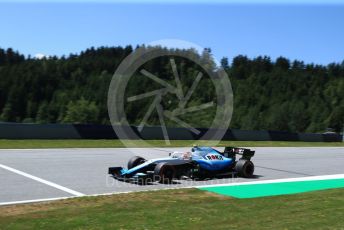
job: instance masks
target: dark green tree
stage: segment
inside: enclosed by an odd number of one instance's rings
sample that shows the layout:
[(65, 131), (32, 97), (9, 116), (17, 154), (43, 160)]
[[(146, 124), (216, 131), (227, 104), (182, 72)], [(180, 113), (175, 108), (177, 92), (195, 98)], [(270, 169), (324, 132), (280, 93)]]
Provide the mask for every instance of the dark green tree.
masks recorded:
[(90, 102), (86, 100), (83, 98), (80, 99), (74, 102), (69, 102), (67, 108), (66, 114), (63, 120), (63, 122), (68, 123), (96, 123), (98, 119), (98, 109), (95, 103), (96, 102)]

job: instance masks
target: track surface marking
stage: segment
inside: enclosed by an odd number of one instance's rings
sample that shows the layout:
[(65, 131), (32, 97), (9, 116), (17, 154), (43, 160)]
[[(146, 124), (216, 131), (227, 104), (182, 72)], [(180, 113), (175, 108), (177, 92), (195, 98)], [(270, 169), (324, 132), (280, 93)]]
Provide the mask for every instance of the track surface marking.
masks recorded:
[(43, 179), (29, 174), (13, 168), (7, 166), (2, 164), (0, 164), (0, 167), (7, 170), (20, 175), (26, 177), (44, 184), (58, 189), (71, 194), (75, 196), (83, 196), (86, 194), (81, 193), (65, 187), (49, 181)]

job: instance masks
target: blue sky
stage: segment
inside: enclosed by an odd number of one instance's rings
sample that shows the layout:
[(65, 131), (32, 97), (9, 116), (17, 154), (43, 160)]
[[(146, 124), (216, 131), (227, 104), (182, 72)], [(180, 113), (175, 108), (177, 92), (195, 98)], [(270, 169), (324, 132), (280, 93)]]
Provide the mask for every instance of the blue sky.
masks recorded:
[(213, 1), (211, 5), (202, 0), (200, 4), (190, 0), (186, 3), (179, 0), (169, 0), (167, 4), (152, 0), (141, 3), (137, 0), (132, 0), (126, 4), (121, 1), (102, 0), (100, 4), (88, 0), (86, 4), (81, 3), (77, 0), (72, 3), (61, 2), (45, 3), (41, 1), (17, 0), (13, 4), (0, 0), (0, 48), (6, 48), (11, 47), (27, 55), (41, 53), (48, 55), (67, 55), (71, 53), (77, 53), (89, 47), (126, 45), (130, 44), (134, 46), (162, 39), (180, 39), (195, 43), (203, 47), (210, 47), (214, 55), (218, 58), (225, 56), (229, 58), (241, 54), (253, 57), (260, 55), (268, 55), (274, 58), (282, 55), (291, 59), (303, 60), (308, 63), (327, 64), (331, 62), (340, 62), (344, 60), (344, 4), (340, 1), (312, 1), (316, 4), (310, 4), (311, 1), (288, 1), (294, 4), (288, 4), (284, 1), (278, 3), (267, 0), (263, 1), (244, 0), (243, 5), (234, 0), (229, 3), (223, 0)]

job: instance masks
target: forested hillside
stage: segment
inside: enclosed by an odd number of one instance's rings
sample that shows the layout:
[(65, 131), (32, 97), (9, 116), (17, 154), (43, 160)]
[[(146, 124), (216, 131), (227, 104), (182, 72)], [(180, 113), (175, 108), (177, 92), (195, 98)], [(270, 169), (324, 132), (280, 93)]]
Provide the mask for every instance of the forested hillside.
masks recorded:
[[(125, 47), (101, 48), (91, 48), (77, 55), (70, 55), (66, 57), (52, 57), (39, 60), (24, 56), (10, 49), (0, 49), (0, 121), (47, 123), (83, 123), (110, 124), (107, 109), (107, 92), (112, 76), (120, 62), (134, 49), (130, 46)], [(244, 56), (238, 56), (232, 60), (222, 59), (221, 63), (229, 75), (232, 85), (234, 96), (234, 111), (230, 128), (262, 130), (279, 130), (305, 132), (321, 132), (329, 127), (339, 131), (343, 128), (344, 121), (344, 63), (325, 66), (304, 63), (300, 61), (291, 61), (282, 57), (272, 61), (269, 57), (258, 57), (254, 59), (250, 59)], [(190, 104), (212, 100), (213, 88), (209, 80), (205, 79), (199, 86), (201, 90), (195, 92)], [(187, 117), (193, 125), (202, 126), (207, 126), (213, 111), (202, 113), (196, 113)], [(144, 114), (146, 104), (138, 107), (128, 107), (129, 119), (133, 124), (137, 124)], [(184, 66), (181, 75), (183, 81), (189, 86), (195, 77), (190, 63), (182, 63), (177, 60), (177, 64)], [(133, 78), (128, 91), (144, 92), (150, 84), (147, 79)], [(168, 63), (153, 60), (147, 68), (159, 72), (164, 72), (169, 68)], [(149, 124), (159, 124), (154, 115)]]

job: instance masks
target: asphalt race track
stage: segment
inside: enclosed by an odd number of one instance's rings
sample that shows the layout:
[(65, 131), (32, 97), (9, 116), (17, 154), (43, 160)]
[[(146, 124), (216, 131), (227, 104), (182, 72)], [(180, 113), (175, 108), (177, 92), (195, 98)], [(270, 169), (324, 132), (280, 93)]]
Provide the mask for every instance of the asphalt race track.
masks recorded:
[(256, 154), (253, 158), (256, 167), (255, 172), (256, 177), (251, 179), (237, 178), (216, 179), (205, 181), (177, 181), (172, 185), (153, 184), (144, 186), (116, 181), (106, 173), (109, 166), (126, 166), (128, 159), (135, 155), (139, 155), (147, 159), (168, 156), (168, 152), (179, 150), (188, 150), (191, 148), (135, 148), (127, 149), (123, 148), (91, 149), (42, 149), (20, 150), (0, 150), (0, 205), (24, 202), (35, 200), (54, 199), (65, 197), (111, 193), (158, 189), (172, 187), (187, 187), (195, 185), (200, 185), (235, 182), (241, 182), (276, 179), (338, 174), (344, 174), (344, 148), (340, 147), (288, 148), (262, 147), (255, 148)]

